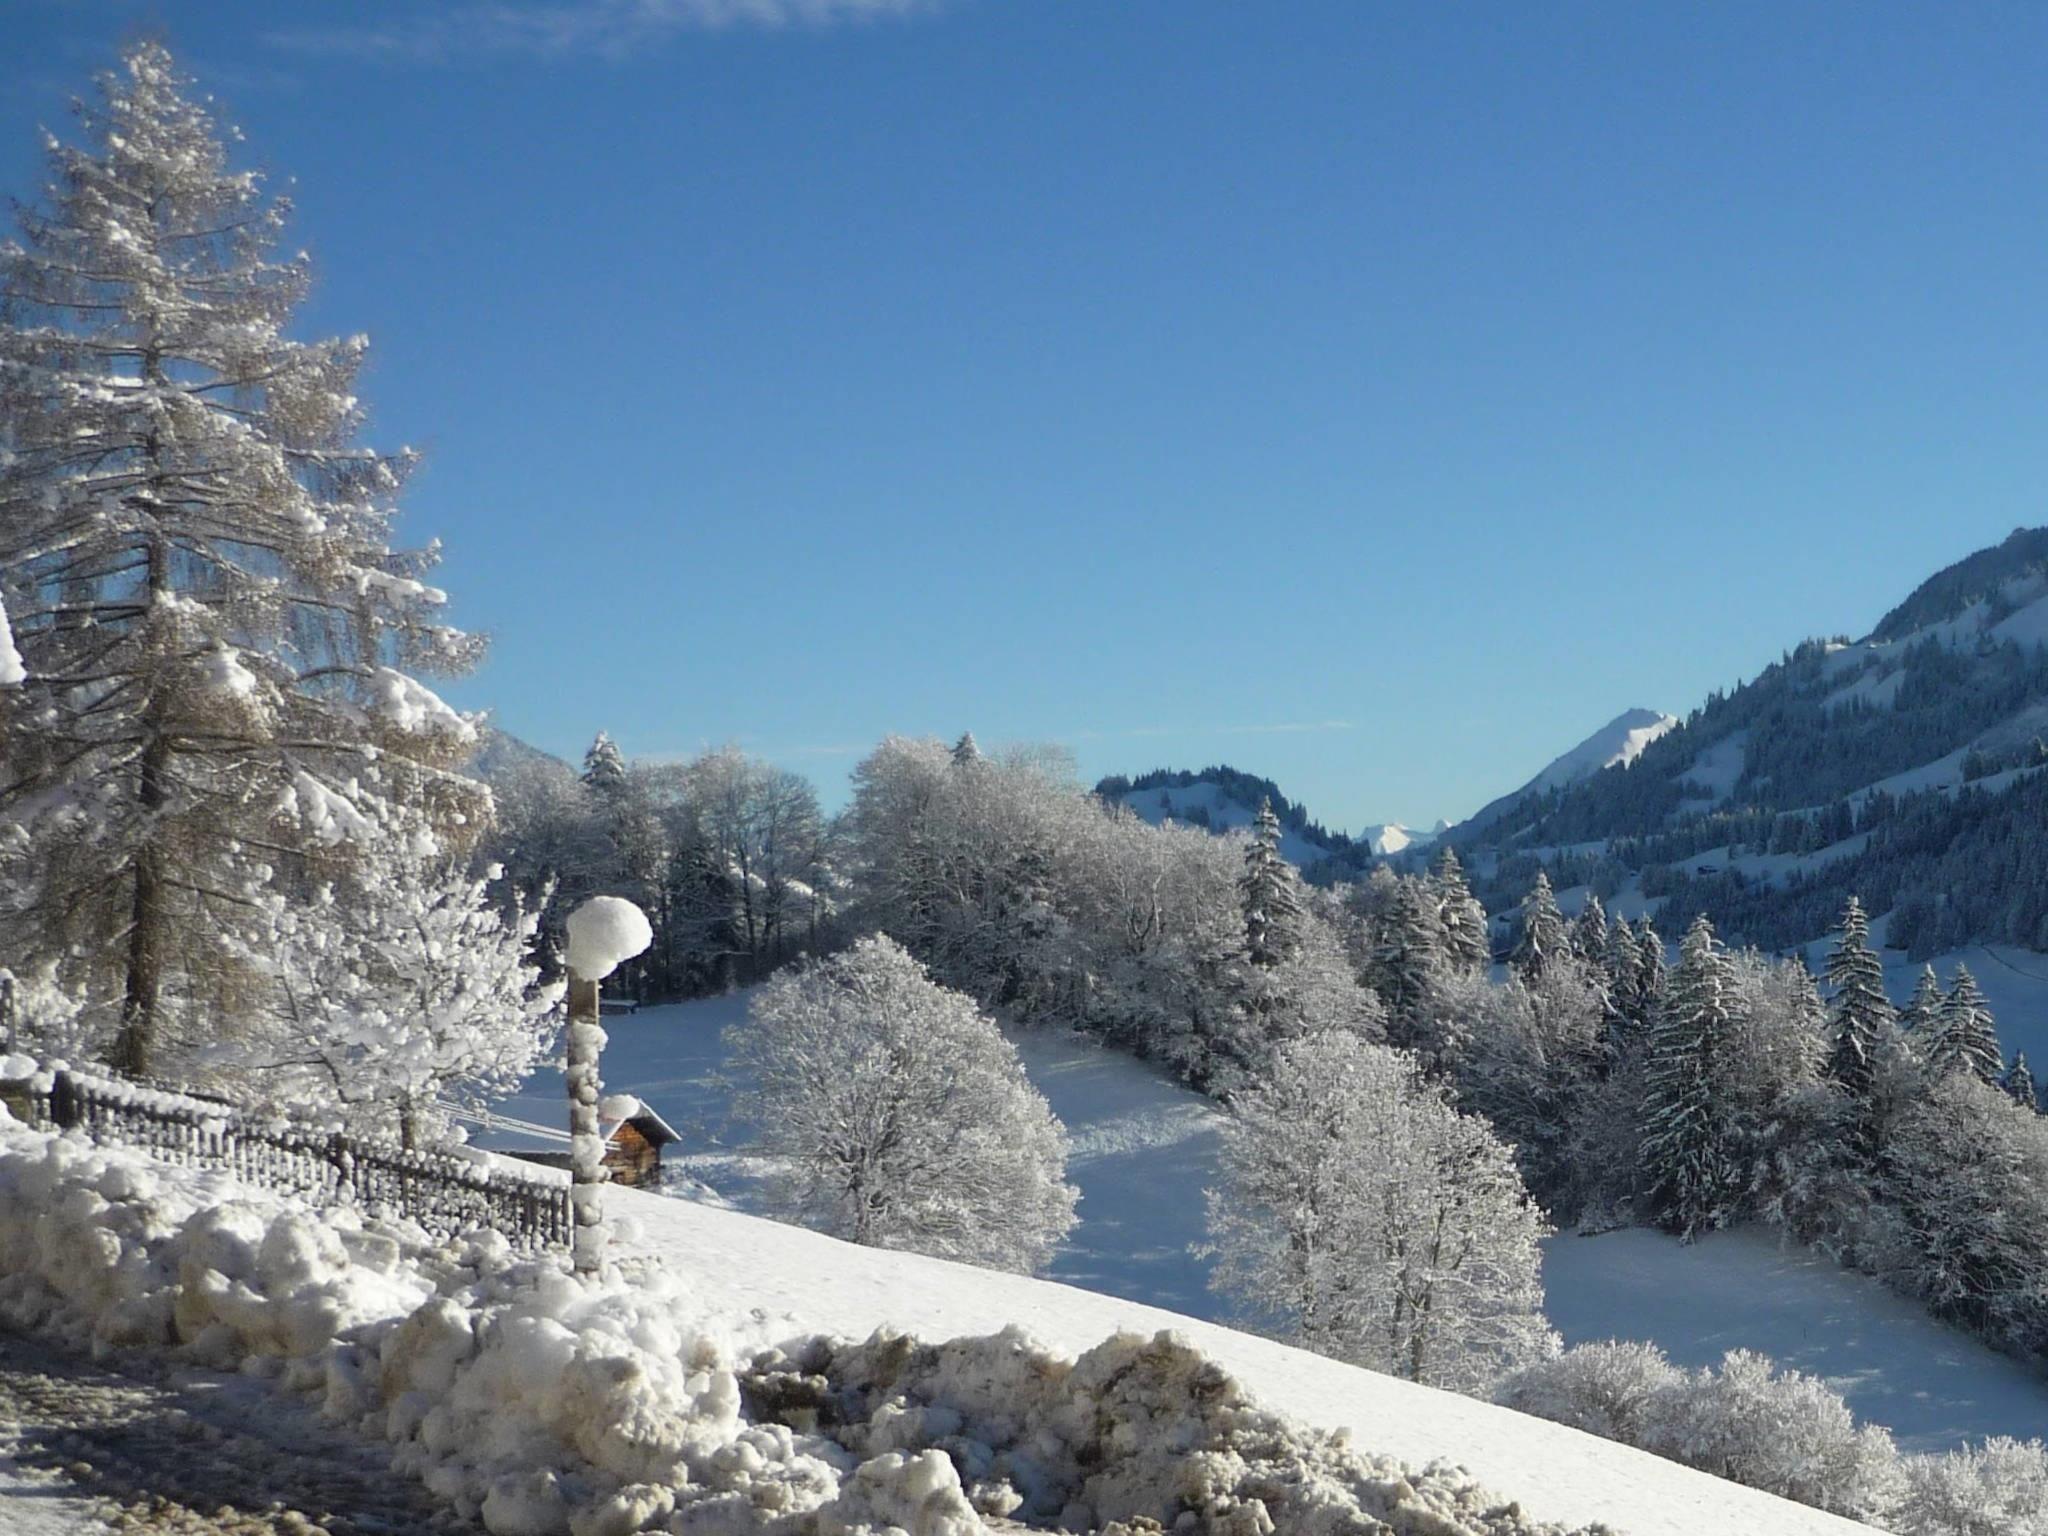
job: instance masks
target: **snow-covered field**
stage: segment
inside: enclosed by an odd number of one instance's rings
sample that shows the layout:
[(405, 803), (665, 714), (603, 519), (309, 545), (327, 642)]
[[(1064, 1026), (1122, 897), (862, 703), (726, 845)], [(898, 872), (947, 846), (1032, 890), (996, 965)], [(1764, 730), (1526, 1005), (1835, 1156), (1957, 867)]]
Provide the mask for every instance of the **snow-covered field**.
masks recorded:
[[(1528, 1520), (1603, 1521), (1627, 1536), (1733, 1531), (1821, 1536), (1860, 1527), (1538, 1419), (1376, 1375), (1168, 1312), (1044, 1281), (863, 1247), (714, 1206), (618, 1189), (609, 1196), (624, 1273), (588, 1287), (550, 1267), (507, 1263), (501, 1245), (438, 1246), (341, 1212), (330, 1219), (213, 1175), (0, 1122), (0, 1294), (18, 1327), (89, 1333), (100, 1346), (158, 1348), (176, 1332), (202, 1360), (316, 1399), (338, 1433), (390, 1439), (402, 1467), (502, 1536), (624, 1535), (651, 1522), (709, 1536), (780, 1527), (779, 1513), (819, 1510), (821, 1533), (890, 1528), (947, 1536), (991, 1529), (968, 1508), (962, 1481), (974, 1478), (974, 1498), (1091, 1525), (1195, 1498), (1220, 1516), (1251, 1494), (1289, 1501), (1291, 1533), (1352, 1531), (1369, 1509), (1399, 1532), (1533, 1534)], [(864, 1416), (795, 1431), (745, 1418), (743, 1393), (824, 1391)], [(826, 1344), (819, 1333), (857, 1342), (882, 1327), (907, 1328), (937, 1349)], [(1460, 1474), (1418, 1470), (1444, 1458), (1521, 1503), (1513, 1512), (1484, 1500)], [(1354, 1430), (1356, 1453), (1314, 1432)], [(1244, 1403), (1218, 1365), (1257, 1400)]]
[(1784, 1246), (1769, 1229), (1751, 1227), (1706, 1235), (1690, 1247), (1659, 1233), (1635, 1228), (1588, 1237), (1561, 1235), (1546, 1243), (1545, 1274), (1548, 1314), (1569, 1345), (1617, 1337), (1656, 1342), (1677, 1365), (1714, 1366), (1727, 1350), (1746, 1347), (1825, 1380), (1844, 1396), (1858, 1419), (1888, 1426), (1903, 1450), (1937, 1452), (1993, 1435), (2031, 1436), (2048, 1424), (2048, 1380), (1929, 1317), (1919, 1306), (1809, 1250)]

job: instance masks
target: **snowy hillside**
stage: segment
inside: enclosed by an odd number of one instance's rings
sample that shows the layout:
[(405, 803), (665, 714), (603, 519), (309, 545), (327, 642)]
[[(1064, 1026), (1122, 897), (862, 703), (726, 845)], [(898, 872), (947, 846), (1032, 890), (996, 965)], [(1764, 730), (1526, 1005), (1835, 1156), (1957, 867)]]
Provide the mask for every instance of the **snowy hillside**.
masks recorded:
[(1648, 745), (1682, 724), (1676, 717), (1646, 709), (1632, 707), (1556, 758), (1521, 787), (1489, 803), (1456, 830), (1474, 833), (1486, 827), (1527, 796), (1572, 785), (1608, 767), (1633, 763)]
[[(1257, 819), (1258, 803), (1245, 804), (1245, 800), (1217, 782), (1202, 780), (1183, 786), (1136, 789), (1123, 792), (1118, 798), (1152, 826), (1171, 821), (1202, 825), (1219, 834), (1247, 828)], [(1299, 827), (1283, 826), (1280, 848), (1282, 856), (1299, 868), (1306, 868), (1329, 855), (1331, 848), (1308, 837)]]
[(1071, 1355), (1116, 1332), (1173, 1330), (1240, 1380), (1264, 1404), (1312, 1426), (1349, 1430), (1356, 1445), (1419, 1466), (1441, 1459), (1461, 1464), (1490, 1488), (1510, 1493), (1535, 1518), (1574, 1523), (1605, 1521), (1621, 1536), (1700, 1536), (1706, 1532), (1783, 1536), (1846, 1536), (1869, 1528), (1718, 1480), (1635, 1450), (1484, 1403), (1385, 1377), (1195, 1319), (1055, 1283), (971, 1269), (913, 1255), (850, 1247), (819, 1234), (685, 1201), (621, 1193), (615, 1207), (641, 1229), (633, 1246), (686, 1278), (692, 1297), (715, 1313), (752, 1319), (762, 1338), (817, 1329), (856, 1338), (886, 1326), (935, 1340), (1020, 1328), (1034, 1340)]
[(1592, 884), (1614, 907), (1651, 910), (1671, 933), (1703, 911), (1726, 937), (1779, 950), (1823, 934), (1851, 892), (1890, 918), (1889, 939), (1921, 956), (1979, 941), (2048, 949), (2048, 650), (2048, 530), (2023, 530), (1927, 579), (1863, 640), (1807, 640), (1730, 693), (1715, 695), (1682, 726), (1653, 716), (1631, 731), (1627, 716), (1610, 728), (1636, 763), (1632, 773), (1572, 778), (1571, 755), (1561, 761), (1562, 795), (1498, 801), (1453, 834), (1476, 868), (1514, 859), (1512, 876), (1481, 893), (1495, 909), (1517, 900), (1533, 874), (1524, 855), (1545, 861), (1558, 888)]

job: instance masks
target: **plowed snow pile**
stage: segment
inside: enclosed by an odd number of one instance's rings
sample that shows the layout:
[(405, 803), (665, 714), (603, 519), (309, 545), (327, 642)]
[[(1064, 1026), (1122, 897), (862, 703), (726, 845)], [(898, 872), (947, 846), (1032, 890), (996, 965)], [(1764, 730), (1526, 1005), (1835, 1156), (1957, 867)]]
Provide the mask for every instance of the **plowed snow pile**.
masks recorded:
[(1414, 1474), (1258, 1408), (1226, 1372), (1172, 1335), (1112, 1337), (1074, 1360), (1045, 1351), (1014, 1331), (934, 1345), (883, 1334), (856, 1345), (813, 1336), (770, 1345), (761, 1319), (714, 1318), (683, 1276), (653, 1261), (631, 1262), (587, 1284), (553, 1262), (518, 1260), (495, 1234), (444, 1244), (409, 1226), (302, 1207), (214, 1175), (155, 1163), (141, 1154), (23, 1128), (0, 1111), (0, 1316), (13, 1327), (71, 1334), (100, 1346), (163, 1349), (316, 1395), (330, 1420), (390, 1440), (400, 1465), (499, 1536), (628, 1536), (631, 1532), (958, 1535), (1023, 1527), (1289, 1536), (1528, 1536), (1547, 1531), (1448, 1469)]

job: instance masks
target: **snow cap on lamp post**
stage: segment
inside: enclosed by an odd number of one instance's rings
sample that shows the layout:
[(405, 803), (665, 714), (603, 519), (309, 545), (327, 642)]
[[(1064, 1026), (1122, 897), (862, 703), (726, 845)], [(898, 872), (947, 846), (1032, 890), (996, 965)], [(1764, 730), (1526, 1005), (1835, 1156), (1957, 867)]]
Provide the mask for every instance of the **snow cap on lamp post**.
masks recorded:
[(597, 896), (584, 901), (569, 917), (566, 924), (568, 940), (566, 962), (571, 972), (584, 981), (600, 982), (622, 963), (644, 952), (652, 942), (650, 921), (636, 904), (619, 897)]

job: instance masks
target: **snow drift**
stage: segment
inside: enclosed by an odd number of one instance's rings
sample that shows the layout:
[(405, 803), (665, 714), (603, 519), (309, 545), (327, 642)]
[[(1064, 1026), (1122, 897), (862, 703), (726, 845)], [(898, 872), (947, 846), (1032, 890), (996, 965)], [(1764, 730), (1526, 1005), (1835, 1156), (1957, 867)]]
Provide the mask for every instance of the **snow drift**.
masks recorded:
[(965, 1536), (1028, 1525), (1128, 1536), (1165, 1529), (1229, 1536), (1329, 1536), (1387, 1530), (1405, 1536), (1537, 1536), (1548, 1531), (1451, 1468), (1415, 1473), (1259, 1407), (1226, 1370), (1171, 1333), (1115, 1335), (1070, 1360), (1011, 1330), (934, 1345), (883, 1332), (855, 1345), (804, 1333), (773, 1343), (774, 1324), (699, 1290), (681, 1266), (630, 1260), (594, 1282), (567, 1275), (554, 1260), (517, 1261), (494, 1233), (438, 1244), (419, 1229), (342, 1210), (315, 1212), (211, 1173), (154, 1164), (143, 1154), (20, 1127), (0, 1110), (0, 1317), (13, 1326), (68, 1331), (100, 1346), (165, 1349), (318, 1396), (327, 1418), (394, 1443), (398, 1464), (498, 1536), (576, 1536), (906, 1533)]

